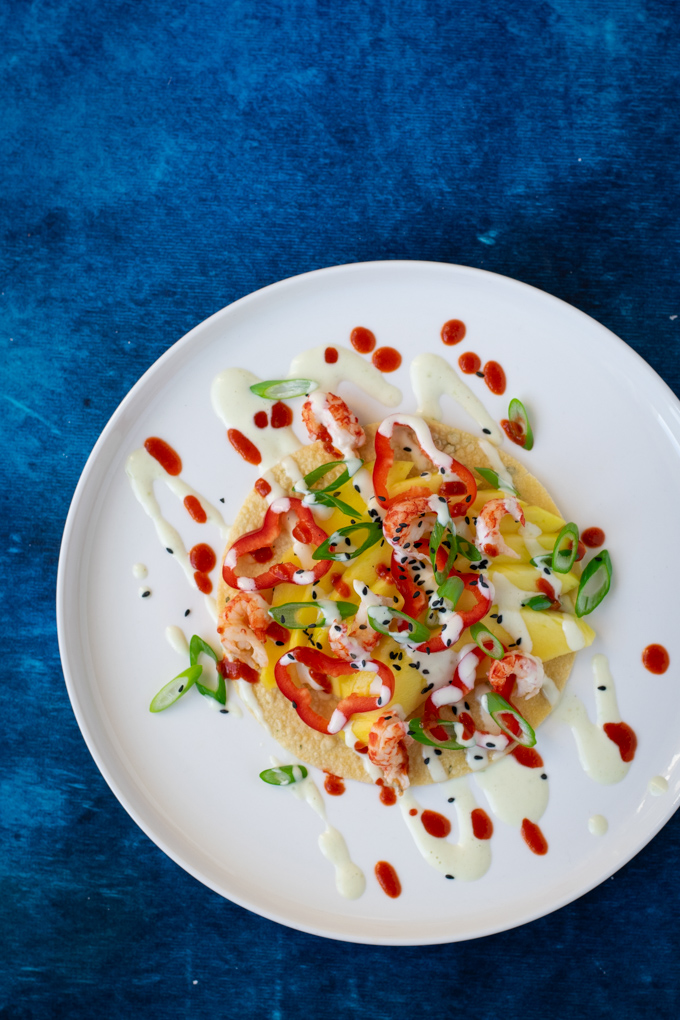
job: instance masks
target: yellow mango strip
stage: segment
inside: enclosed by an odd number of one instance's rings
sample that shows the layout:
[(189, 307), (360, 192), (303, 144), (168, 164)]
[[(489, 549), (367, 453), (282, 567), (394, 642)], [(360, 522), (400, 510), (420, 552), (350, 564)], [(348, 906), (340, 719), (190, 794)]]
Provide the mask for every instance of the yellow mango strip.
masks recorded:
[[(528, 563), (520, 563), (511, 560), (507, 557), (498, 557), (494, 562), (494, 570), (503, 574), (516, 587), (528, 593), (539, 593), (536, 583), (539, 578), (544, 576), (542, 572)], [(574, 573), (570, 573), (554, 575), (562, 582), (562, 593), (566, 593), (579, 585), (579, 579)]]
[[(567, 620), (567, 628), (577, 627), (583, 638), (583, 647), (590, 645), (594, 641), (595, 633), (585, 621), (569, 614), (551, 610), (539, 612), (528, 609), (521, 609), (521, 615), (527, 627), (532, 643), (531, 654), (545, 662), (562, 655), (570, 653), (572, 649), (567, 641), (562, 621)], [(496, 621), (488, 616), (483, 621), (490, 631), (502, 641), (507, 648), (514, 640), (503, 627), (498, 625)], [(498, 611), (497, 607), (493, 607), (494, 614)], [(522, 648), (513, 650), (522, 651)]]
[[(423, 477), (417, 474), (409, 478), (405, 477), (391, 485), (388, 478), (388, 490), (390, 497), (395, 497), (403, 493), (416, 486), (420, 486), (428, 489), (433, 493), (438, 492), (441, 484), (441, 476), (438, 474), (428, 474)], [(400, 461), (396, 461), (392, 468), (405, 464), (410, 468), (414, 467), (412, 463)]]

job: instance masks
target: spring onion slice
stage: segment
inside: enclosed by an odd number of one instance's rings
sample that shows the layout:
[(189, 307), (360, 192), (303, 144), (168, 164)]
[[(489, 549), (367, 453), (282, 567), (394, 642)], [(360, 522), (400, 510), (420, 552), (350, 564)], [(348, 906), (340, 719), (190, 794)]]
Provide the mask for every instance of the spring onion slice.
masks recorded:
[(553, 549), (551, 566), (555, 572), (564, 574), (570, 571), (576, 559), (578, 552), (579, 531), (575, 523), (571, 522), (565, 525), (558, 535)]
[(470, 633), (473, 639), (480, 649), (493, 659), (499, 660), (503, 658), (505, 651), (501, 642), (483, 623), (479, 622), (472, 625), (470, 629)]
[(322, 505), (339, 510), (347, 516), (351, 518), (357, 519), (362, 516), (361, 512), (355, 509), (355, 508), (334, 496), (324, 491), (312, 492), (314, 497), (313, 502), (314, 505)]
[(250, 386), (250, 391), (258, 396), (273, 400), (281, 400), (306, 395), (318, 388), (318, 383), (309, 379), (299, 378), (295, 379), (262, 381)]
[(540, 595), (534, 596), (522, 603), (522, 607), (531, 609), (535, 611), (541, 611), (549, 609), (552, 604), (552, 600), (545, 595)]
[[(292, 602), (268, 608), (269, 615), (279, 624), (290, 630), (299, 630), (330, 626), (325, 617), (322, 607), (313, 602)], [(341, 619), (355, 615), (358, 607), (352, 603), (338, 601), (334, 603), (337, 609)], [(301, 615), (313, 609), (318, 614), (316, 623), (306, 623), (301, 619)]]
[(304, 779), (308, 776), (308, 771), (304, 765), (287, 765), (265, 770), (259, 774), (260, 779), (271, 785), (282, 786), (287, 786)]
[[(457, 538), (452, 521), (444, 524), (437, 520), (430, 535), (429, 554), (437, 585), (443, 584), (446, 580), (456, 558), (457, 552)], [(448, 550), (446, 564), (443, 570), (439, 570), (437, 566), (437, 556), (439, 549), (442, 545)]]
[[(342, 486), (354, 476), (363, 465), (363, 461), (358, 458), (351, 458), (351, 459), (331, 461), (321, 465), (305, 475), (303, 481), (304, 485), (295, 491), (304, 491), (304, 487), (310, 488), (314, 483), (318, 481), (334, 468), (344, 465), (344, 469), (340, 476), (328, 486), (324, 489), (317, 491), (329, 492)], [(299, 481), (294, 487), (299, 486)]]
[(539, 570), (543, 570), (547, 567), (552, 569), (552, 553), (547, 553), (531, 558), (530, 563)]
[[(533, 747), (536, 742), (535, 732), (531, 726), (501, 695), (493, 691), (481, 696), (482, 708), (488, 713), (499, 728), (512, 740), (526, 747)], [(521, 731), (519, 735), (504, 722), (504, 717), (511, 716), (518, 725)]]
[(191, 665), (168, 683), (155, 695), (150, 704), (150, 712), (156, 713), (164, 710), (181, 698), (194, 684), (202, 672), (202, 665)]
[[(379, 633), (390, 637), (400, 644), (419, 644), (430, 639), (430, 632), (427, 627), (408, 615), (391, 607), (383, 606), (373, 606), (368, 609), (367, 614), (368, 620), (372, 628)], [(406, 630), (393, 632), (388, 629), (393, 619), (405, 620), (409, 626)]]
[(457, 741), (453, 722), (439, 721), (436, 726), (442, 727), (446, 732), (450, 734), (450, 738), (445, 741), (436, 741), (428, 737), (423, 727), (422, 719), (412, 719), (408, 721), (408, 732), (411, 737), (419, 743), (428, 746), (437, 747), (442, 749), (461, 750), (466, 749), (466, 745), (461, 744)]
[(202, 696), (211, 698), (213, 699), (223, 706), (226, 705), (226, 685), (224, 677), (218, 674), (218, 684), (215, 690), (211, 689), (196, 681), (196, 688)]
[[(313, 560), (333, 560), (337, 562), (346, 562), (356, 558), (378, 542), (382, 540), (382, 525), (374, 521), (364, 521), (339, 529), (334, 533), (313, 552)], [(367, 532), (367, 537), (361, 546), (355, 549), (351, 549), (351, 541), (348, 545), (346, 540), (357, 531), (362, 529)], [(346, 551), (339, 550), (341, 545)]]
[(453, 576), (446, 579), (442, 584), (438, 586), (437, 592), (440, 597), (445, 599), (451, 603), (451, 608), (454, 609), (464, 589), (464, 583), (460, 577)]
[(470, 542), (460, 536), (457, 536), (457, 552), (470, 562), (477, 562), (483, 559), (482, 553)]
[(525, 408), (521, 401), (515, 398), (510, 401), (508, 416), (511, 422), (520, 426), (525, 439), (521, 445), (526, 451), (531, 450), (533, 446), (533, 435), (528, 416)]
[(591, 559), (584, 569), (580, 582), (575, 604), (575, 612), (579, 618), (592, 612), (604, 598), (610, 589), (612, 573), (612, 565), (610, 556), (607, 550), (603, 550)]
[(515, 496), (519, 496), (518, 492), (513, 485), (501, 479), (497, 472), (491, 469), (479, 467), (475, 467), (475, 471), (495, 488)]
[(194, 634), (191, 638), (189, 648), (190, 662), (191, 666), (197, 665), (199, 654), (204, 653), (210, 657), (217, 663), (220, 657), (213, 649), (213, 648), (197, 635)]

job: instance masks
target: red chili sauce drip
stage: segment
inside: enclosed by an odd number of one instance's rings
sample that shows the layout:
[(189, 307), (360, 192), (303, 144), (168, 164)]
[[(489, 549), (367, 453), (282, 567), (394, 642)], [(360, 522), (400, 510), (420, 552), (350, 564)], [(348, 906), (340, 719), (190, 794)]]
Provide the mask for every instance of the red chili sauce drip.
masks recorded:
[(391, 570), (385, 565), (381, 563), (377, 563), (375, 567), (376, 575), (377, 573), (378, 578), (384, 582), (390, 583), (394, 583), (392, 577)]
[(304, 522), (298, 521), (292, 531), (292, 534), (295, 539), (301, 543), (306, 544), (310, 544), (312, 540), (312, 532), (308, 525)]
[(409, 811), (409, 815), (414, 816), (418, 814), (418, 812), (416, 808), (411, 808)]
[(585, 554), (586, 550), (585, 544), (579, 539), (576, 560), (578, 562), (583, 559)]
[(398, 898), (402, 892), (400, 881), (396, 871), (392, 865), (385, 861), (379, 861), (376, 865), (374, 870), (378, 881), (384, 892), (391, 898)]
[(664, 646), (657, 644), (650, 644), (644, 650), (642, 654), (642, 662), (646, 669), (651, 673), (659, 675), (665, 673), (668, 668), (670, 661), (669, 655)]
[(537, 589), (548, 598), (550, 599), (552, 604), (550, 608), (560, 610), (561, 608), (561, 603), (556, 597), (554, 588), (546, 578), (540, 577), (536, 582)]
[(605, 541), (605, 534), (603, 530), (597, 527), (590, 527), (581, 533), (581, 540), (588, 548), (597, 548), (602, 546)]
[(514, 443), (519, 446), (523, 447), (525, 442), (526, 435), (524, 430), (518, 422), (514, 422), (507, 419), (502, 419), (500, 423), (507, 437)]
[(293, 423), (293, 413), (289, 406), (279, 400), (272, 406), (271, 417), (271, 422), (272, 428), (277, 429), (289, 426)]
[(259, 672), (247, 664), (239, 661), (229, 662), (223, 658), (217, 665), (218, 672), (226, 679), (243, 679), (250, 683), (255, 683), (259, 681)]
[(195, 522), (203, 524), (207, 521), (207, 515), (199, 500), (194, 495), (187, 495), (183, 502), (186, 509)]
[(266, 480), (262, 478), (258, 478), (255, 483), (254, 488), (262, 498), (266, 498), (266, 497), (271, 491), (271, 486)]
[(534, 749), (519, 745), (513, 749), (511, 753), (522, 766), (529, 768), (542, 768), (544, 764), (540, 754)]
[(506, 386), (506, 379), (504, 371), (501, 365), (495, 361), (489, 361), (484, 366), (484, 379), (491, 392), (497, 395), (501, 395), (505, 392)]
[(380, 791), (379, 799), (384, 806), (393, 806), (396, 802), (397, 799), (395, 790), (390, 787), (383, 786)]
[(481, 367), (481, 360), (478, 355), (472, 352), (465, 352), (459, 357), (458, 362), (461, 371), (466, 374), (473, 374), (479, 371)]
[(268, 417), (267, 412), (262, 410), (257, 412), (254, 416), (254, 423), (258, 428), (263, 429), (267, 427), (268, 423)]
[(204, 594), (209, 594), (212, 592), (213, 588), (212, 582), (208, 574), (198, 571), (194, 571), (194, 580), (198, 589)]
[(364, 754), (368, 753), (368, 746), (359, 742), (355, 742), (354, 751), (361, 754)]
[(427, 809), (422, 812), (421, 819), (423, 826), (428, 834), (436, 838), (445, 838), (451, 833), (451, 822), (444, 816), (439, 813)]
[(211, 547), (203, 542), (194, 546), (189, 553), (189, 559), (192, 567), (197, 571), (204, 573), (209, 573), (214, 567), (216, 563), (216, 557), (215, 553)]
[(522, 820), (521, 831), (521, 835), (527, 845), (532, 852), (537, 855), (545, 855), (548, 850), (548, 843), (538, 825), (526, 818)]
[(620, 755), (622, 760), (627, 763), (633, 760), (637, 746), (637, 738), (635, 733), (631, 727), (625, 722), (613, 723), (604, 723), (603, 729), (608, 738), (618, 746)]
[(355, 350), (362, 354), (367, 354), (373, 351), (376, 345), (376, 338), (372, 331), (363, 327), (357, 327), (350, 333), (350, 340)]
[(342, 573), (333, 573), (330, 579), (333, 587), (338, 594), (344, 598), (348, 598), (351, 594), (351, 591), (348, 585), (342, 579)]
[(144, 447), (151, 456), (158, 461), (166, 472), (172, 476), (176, 476), (180, 474), (182, 469), (182, 462), (180, 457), (174, 449), (167, 443), (163, 440), (157, 437), (148, 437), (144, 443)]
[(252, 551), (251, 555), (257, 563), (264, 563), (268, 562), (272, 559), (274, 554), (272, 548), (268, 546)]
[(466, 334), (466, 326), (461, 320), (455, 319), (447, 321), (443, 326), (441, 332), (441, 338), (444, 344), (450, 346), (454, 345), (462, 341)]
[(471, 813), (471, 817), (473, 833), (476, 838), (480, 840), (487, 840), (491, 838), (493, 834), (493, 823), (484, 810), (480, 808), (476, 808)]
[(256, 465), (260, 463), (262, 459), (261, 454), (257, 447), (245, 436), (238, 429), (228, 429), (227, 435), (230, 442), (238, 454), (248, 463)]
[(328, 347), (325, 349), (324, 356), (325, 362), (331, 364), (335, 364), (338, 360), (338, 352), (336, 348), (332, 347)]
[(376, 349), (372, 356), (372, 361), (375, 367), (381, 372), (386, 373), (396, 371), (400, 366), (402, 362), (402, 356), (397, 350), (391, 347), (383, 347)]
[(324, 788), (327, 793), (332, 796), (340, 796), (345, 793), (345, 785), (342, 778), (332, 774), (326, 773), (324, 781)]

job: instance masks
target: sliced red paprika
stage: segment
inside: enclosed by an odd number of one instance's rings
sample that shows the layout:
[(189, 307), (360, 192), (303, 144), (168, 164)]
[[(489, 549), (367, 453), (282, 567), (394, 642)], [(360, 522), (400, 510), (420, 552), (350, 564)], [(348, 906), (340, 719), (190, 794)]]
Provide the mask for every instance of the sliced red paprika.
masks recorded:
[(307, 584), (316, 583), (333, 565), (333, 560), (318, 560), (311, 571), (303, 570), (291, 562), (275, 564), (263, 573), (251, 578), (243, 577), (237, 573), (238, 561), (242, 556), (272, 545), (281, 532), (281, 518), (290, 512), (294, 513), (297, 519), (293, 534), (303, 535), (307, 542), (317, 547), (328, 540), (328, 535), (316, 522), (310, 510), (299, 498), (286, 497), (274, 501), (267, 510), (262, 527), (244, 535), (233, 544), (225, 556), (222, 571), (224, 580), (230, 587), (245, 591), (269, 589), (283, 582)]
[[(492, 605), (491, 590), (488, 586), (482, 585), (483, 577), (477, 573), (459, 573), (453, 569), (449, 576), (458, 576), (463, 582), (466, 591), (470, 592), (475, 600), (475, 604), (468, 610), (456, 610), (462, 621), (462, 630), (480, 621), (489, 611)], [(442, 638), (443, 627), (439, 632), (435, 634), (427, 641), (417, 647), (418, 651), (433, 653), (442, 651), (447, 647)]]
[(293, 705), (298, 715), (305, 724), (322, 733), (329, 734), (339, 732), (351, 716), (387, 706), (393, 695), (395, 683), (394, 674), (388, 666), (381, 662), (375, 661), (382, 688), (381, 695), (361, 695), (353, 693), (338, 703), (330, 719), (316, 712), (312, 706), (311, 691), (307, 686), (298, 686), (290, 672), (290, 667), (296, 662), (306, 666), (315, 681), (325, 693), (330, 693), (332, 686), (329, 677), (349, 676), (359, 668), (353, 662), (331, 657), (313, 648), (297, 646), (281, 657), (275, 665), (275, 679), (280, 691)]

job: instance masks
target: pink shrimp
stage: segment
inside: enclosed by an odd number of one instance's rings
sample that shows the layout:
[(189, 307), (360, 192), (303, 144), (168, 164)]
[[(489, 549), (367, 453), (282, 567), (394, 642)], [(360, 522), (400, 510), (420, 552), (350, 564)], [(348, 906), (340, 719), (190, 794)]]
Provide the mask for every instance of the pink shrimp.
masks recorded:
[(365, 658), (375, 647), (382, 635), (368, 624), (368, 609), (374, 606), (380, 606), (391, 605), (391, 599), (377, 595), (366, 585), (359, 581), (354, 581), (354, 590), (359, 596), (361, 601), (355, 616), (349, 624), (339, 620), (330, 625), (329, 632), (329, 644), (334, 653), (340, 658), (351, 660)]
[(519, 697), (532, 698), (540, 691), (545, 676), (542, 660), (532, 655), (527, 653), (509, 652), (502, 659), (493, 661), (488, 672), (489, 683), (496, 690), (502, 690), (509, 677), (514, 675), (517, 684), (516, 693)]
[(395, 501), (388, 509), (383, 522), (383, 534), (388, 543), (396, 550), (425, 563), (429, 562), (429, 537), (438, 514), (449, 519), (447, 500), (442, 496), (433, 494), (429, 496), (406, 497)]
[(217, 631), (228, 660), (244, 662), (256, 670), (267, 666), (268, 659), (265, 647), (266, 631), (272, 621), (268, 613), (268, 604), (262, 596), (253, 592), (238, 592), (221, 611), (218, 621)]
[(409, 786), (407, 741), (410, 742), (407, 725), (396, 714), (388, 713), (379, 717), (373, 725), (369, 733), (368, 744), (368, 759), (383, 770), (384, 782), (398, 791), (401, 795)]
[(513, 558), (519, 558), (519, 554), (505, 543), (500, 532), (500, 523), (503, 517), (509, 514), (517, 522), (524, 526), (525, 520), (523, 512), (516, 498), (509, 496), (502, 498), (491, 500), (484, 505), (476, 521), (476, 546), (485, 557), (496, 557), (503, 554)]
[(343, 457), (349, 456), (365, 443), (365, 435), (357, 418), (342, 399), (331, 393), (314, 391), (302, 406), (302, 419), (312, 440), (318, 440), (331, 445), (342, 453)]

